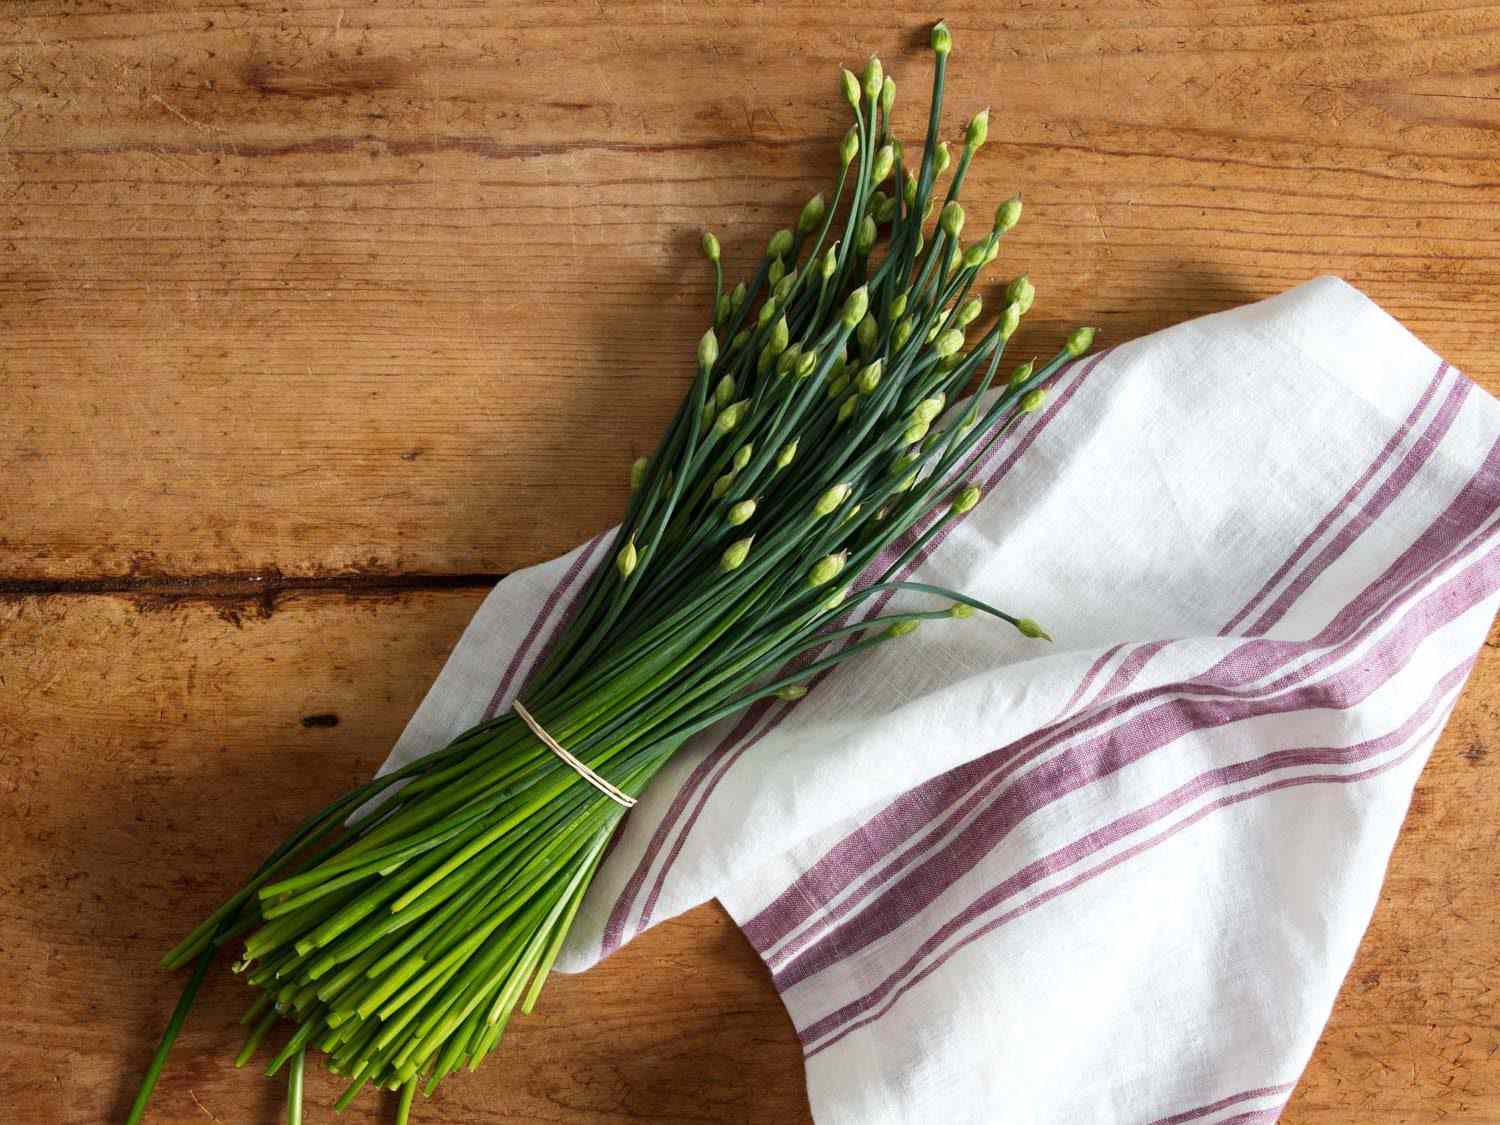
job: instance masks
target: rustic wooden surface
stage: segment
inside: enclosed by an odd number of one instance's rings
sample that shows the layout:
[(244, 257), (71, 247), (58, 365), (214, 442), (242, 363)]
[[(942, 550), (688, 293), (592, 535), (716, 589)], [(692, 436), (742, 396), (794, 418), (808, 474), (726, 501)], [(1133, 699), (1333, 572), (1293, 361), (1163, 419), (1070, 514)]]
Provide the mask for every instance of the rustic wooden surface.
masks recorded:
[[(676, 398), (709, 289), (696, 234), (713, 225), (737, 268), (826, 176), (841, 123), (834, 68), (878, 50), (896, 76), (913, 133), (930, 72), (920, 45), (931, 12), (887, 4), (526, 4), (420, 1), (11, 0), (0, 9), (0, 803), (0, 1099), (7, 1120), (44, 1125), (118, 1120), (173, 998), (154, 958), (311, 805), (365, 774), (383, 755), (493, 577), (559, 552), (613, 519), (629, 461), (649, 446)], [(981, 104), (996, 112), (967, 194), (993, 200), (1023, 189), (1028, 215), (1008, 246), (1042, 294), (1025, 333), (1040, 342), (1084, 317), (1115, 341), (1336, 271), (1360, 286), (1493, 392), (1499, 390), (1500, 6), (1357, 0), (1280, 4), (954, 4), (950, 134)], [(1500, 831), (1491, 752), (1500, 722), (1500, 632), (1495, 633), (1420, 785), (1380, 906), (1333, 1018), (1284, 1120), (1300, 1124), (1500, 1121)], [(799, 1048), (758, 962), (719, 910), (708, 906), (637, 941), (595, 973), (554, 982), (541, 1014), (517, 1025), (504, 1056), (425, 1107), (424, 1122), (796, 1121), (806, 1117)], [(229, 1067), (235, 987), (211, 987), (160, 1087), (154, 1122), (277, 1122), (280, 1090)], [(334, 1092), (319, 1075), (309, 1080), (318, 1120)], [(382, 1120), (373, 1098), (345, 1119)]]

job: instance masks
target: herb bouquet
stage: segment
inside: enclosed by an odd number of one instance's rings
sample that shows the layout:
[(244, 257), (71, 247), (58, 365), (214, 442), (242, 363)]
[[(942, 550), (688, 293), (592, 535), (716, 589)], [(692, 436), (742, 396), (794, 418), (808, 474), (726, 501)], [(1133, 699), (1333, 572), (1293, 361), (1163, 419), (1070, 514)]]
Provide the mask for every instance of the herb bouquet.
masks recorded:
[[(891, 579), (934, 535), (980, 500), (963, 474), (1021, 415), (1042, 405), (1044, 381), (1091, 345), (1092, 330), (1079, 328), (1051, 361), (999, 375), (1004, 350), (1035, 295), (1024, 275), (1009, 283), (995, 323), (981, 333), (976, 280), (1022, 212), (1019, 198), (1000, 204), (992, 227), (966, 246), (959, 191), (987, 132), (987, 110), (970, 120), (956, 162), (937, 137), (951, 36), (941, 23), (932, 30), (935, 70), (927, 140), (912, 163), (889, 129), (896, 87), (876, 59), (840, 80), (855, 121), (840, 145), (833, 201), (812, 197), (792, 229), (777, 231), (753, 277), (725, 293), (717, 239), (705, 233), (702, 246), (716, 274), (712, 326), (697, 344), (696, 377), (654, 455), (637, 461), (612, 563), (593, 574), (575, 615), (511, 712), (472, 728), (442, 750), (354, 790), (313, 816), (266, 859), (254, 876), (163, 959), (168, 968), (195, 966), (127, 1121), (139, 1122), (169, 1049), (220, 946), (239, 950), (233, 969), (253, 988), (242, 1066), (282, 1023), (290, 1032), (276, 1044), (266, 1073), (290, 1072), (290, 1121), (299, 1122), (303, 1063), (311, 1047), (348, 1083), (340, 1109), (368, 1085), (401, 1091), (399, 1121), (406, 1122), (414, 1096), (493, 1051), (514, 1011), (531, 1011), (615, 828), (655, 773), (694, 734), (766, 696), (798, 697), (822, 671), (910, 633), (926, 620), (990, 614), (1030, 637), (1046, 636), (1035, 623), (949, 590)], [(937, 608), (912, 608), (847, 624), (849, 609), (893, 587), (943, 601)], [(875, 561), (903, 535), (911, 544), (887, 567)], [(941, 203), (938, 180), (953, 165)], [(947, 407), (972, 387), (966, 406)]]

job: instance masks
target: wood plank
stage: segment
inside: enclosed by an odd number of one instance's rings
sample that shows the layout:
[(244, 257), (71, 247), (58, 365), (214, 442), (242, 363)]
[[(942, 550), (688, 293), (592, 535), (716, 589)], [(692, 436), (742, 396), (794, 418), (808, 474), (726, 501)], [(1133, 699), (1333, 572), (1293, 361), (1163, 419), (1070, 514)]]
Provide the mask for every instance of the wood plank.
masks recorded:
[[(118, 1119), (175, 997), (176, 980), (156, 969), (155, 958), (315, 805), (368, 775), (396, 735), (478, 602), (477, 592), (449, 591), (352, 598), (301, 592), (274, 604), (51, 597), (0, 600), (0, 788), (8, 815), (0, 819), (0, 994), (8, 997), (6, 1046), (0, 1052), (0, 1103), (27, 1125), (81, 1125)], [(1420, 783), (1378, 910), (1333, 1019), (1284, 1120), (1299, 1125), (1500, 1120), (1500, 1036), (1493, 987), (1500, 968), (1500, 792), (1493, 784), (1500, 650), (1498, 627)], [(493, 1122), (793, 1122), (806, 1119), (800, 1047), (759, 961), (716, 905), (654, 929), (590, 974), (552, 981), (537, 1015), (517, 1022), (503, 1051), (476, 1074), (449, 1083), (420, 1116), (429, 1125)], [(166, 1074), (152, 1122), (275, 1122), (281, 1087), (231, 1067), (244, 988), (220, 976), (209, 989)], [(320, 1071), (309, 1085), (319, 1121), (338, 1091)], [(383, 1121), (379, 1100), (364, 1099), (345, 1118), (354, 1122)]]
[[(829, 184), (833, 143), (843, 130), (834, 68), (881, 51), (901, 85), (901, 123), (915, 134), (927, 99), (926, 9), (905, 5), (608, 5), (253, 0), (231, 6), (13, 0), (0, 13), (6, 96), (0, 111), (0, 505), (0, 576), (78, 581), (126, 574), (500, 572), (555, 554), (614, 519), (630, 461), (653, 442), (688, 372), (710, 285), (695, 249), (700, 227), (717, 228), (738, 275), (808, 194)], [(1059, 8), (954, 3), (948, 14), (958, 42), (946, 131), (987, 102), (997, 113), (967, 194), (990, 202), (1022, 189), (1029, 209), (999, 269), (1029, 269), (1042, 297), (1018, 348), (1049, 351), (1068, 321), (1097, 320), (1108, 343), (1285, 288), (1323, 271), (1345, 274), (1490, 388), (1500, 388), (1495, 211), (1500, 198), (1494, 59), (1500, 46), (1500, 8), (1408, 0), (1322, 0), (1296, 5), (1086, 2)]]

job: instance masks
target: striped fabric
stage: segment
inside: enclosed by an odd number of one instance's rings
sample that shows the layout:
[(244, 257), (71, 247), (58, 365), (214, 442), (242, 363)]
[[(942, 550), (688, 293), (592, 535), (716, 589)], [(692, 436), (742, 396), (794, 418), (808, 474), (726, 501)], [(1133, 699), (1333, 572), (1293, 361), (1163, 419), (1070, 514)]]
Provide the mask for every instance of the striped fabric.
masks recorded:
[[(563, 966), (582, 970), (660, 920), (718, 896), (763, 958), (803, 1040), (813, 1115), (821, 1122), (1116, 1122), (1146, 1125), (1275, 1121), (1313, 1047), (1369, 917), (1415, 779), (1456, 699), (1500, 601), (1500, 406), (1344, 282), (1322, 278), (1269, 301), (1191, 322), (1072, 365), (1057, 375), (1048, 404), (975, 469), (987, 499), (909, 566), (912, 574), (1037, 616), (1059, 639), (1049, 647), (977, 621), (940, 623), (839, 669), (800, 701), (762, 704), (701, 737), (663, 772), (628, 819), (579, 917)], [(386, 766), (427, 751), (514, 698), (609, 544), (602, 535), (563, 559), (511, 576), (486, 600)]]

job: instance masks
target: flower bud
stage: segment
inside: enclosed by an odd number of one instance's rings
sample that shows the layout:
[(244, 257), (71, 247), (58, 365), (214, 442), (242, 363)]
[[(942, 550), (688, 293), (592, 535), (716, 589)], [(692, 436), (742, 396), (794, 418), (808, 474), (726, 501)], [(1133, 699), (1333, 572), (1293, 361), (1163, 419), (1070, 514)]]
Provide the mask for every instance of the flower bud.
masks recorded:
[(933, 343), (933, 350), (940, 357), (946, 357), (954, 354), (963, 347), (965, 340), (964, 334), (961, 330), (954, 328), (942, 332)]
[(951, 162), (951, 156), (946, 142), (939, 142), (936, 148), (934, 162), (935, 174), (941, 175), (949, 166)]
[(809, 350), (801, 355), (797, 362), (795, 369), (795, 374), (798, 379), (806, 379), (813, 373), (818, 361), (818, 354), (814, 351)]
[(920, 624), (919, 620), (907, 618), (896, 622), (886, 630), (886, 635), (891, 638), (899, 638), (914, 632)]
[(740, 281), (730, 293), (730, 302), (732, 311), (737, 312), (742, 306), (747, 294), (747, 288), (744, 282)]
[(859, 147), (859, 135), (855, 128), (851, 127), (841, 142), (839, 148), (839, 154), (842, 168), (847, 168), (858, 153)]
[(717, 431), (721, 434), (728, 434), (738, 427), (751, 406), (750, 400), (743, 399), (732, 404), (720, 412), (714, 424)]
[(814, 564), (808, 574), (808, 585), (814, 588), (822, 586), (836, 578), (843, 569), (848, 557), (844, 553), (828, 554)]
[(888, 224), (895, 218), (897, 210), (897, 204), (895, 199), (877, 192), (876, 197), (872, 199), (871, 214), (878, 224)]
[(931, 34), (931, 47), (937, 55), (948, 55), (952, 48), (952, 41), (951, 34), (945, 23), (940, 21), (933, 28)]
[(942, 412), (946, 405), (946, 396), (940, 392), (920, 401), (912, 411), (911, 419), (929, 422), (934, 421)]
[(717, 361), (719, 353), (718, 340), (712, 328), (709, 328), (700, 339), (697, 350), (697, 359), (699, 366), (705, 370), (711, 369)]
[(971, 484), (961, 489), (955, 496), (951, 505), (950, 512), (954, 515), (962, 515), (973, 509), (980, 500), (982, 493), (978, 486)]
[(974, 116), (968, 124), (965, 136), (965, 146), (971, 150), (976, 150), (984, 144), (987, 139), (989, 116), (989, 109), (986, 108)]
[(868, 61), (862, 73), (862, 90), (865, 97), (872, 103), (876, 101), (880, 94), (884, 77), (882, 65), (878, 57), (872, 55)]
[(801, 356), (801, 349), (799, 344), (791, 344), (779, 357), (776, 366), (776, 375), (781, 376), (789, 374), (800, 360)]
[(899, 477), (907, 474), (918, 461), (918, 456), (908, 451), (901, 453), (894, 457), (888, 470), (888, 475), (892, 477)]
[(961, 328), (966, 327), (978, 318), (982, 311), (982, 299), (976, 296), (965, 302), (958, 310), (955, 317), (955, 324)]
[(857, 255), (864, 256), (869, 254), (873, 247), (877, 238), (878, 232), (876, 224), (873, 218), (867, 214), (861, 220), (857, 230), (854, 248)]
[(777, 287), (786, 276), (787, 270), (785, 261), (780, 257), (775, 257), (770, 260), (767, 274), (768, 282), (774, 294)]
[(756, 501), (748, 499), (732, 505), (727, 515), (727, 524), (732, 527), (739, 526), (745, 523), (754, 516), (756, 508)]
[(731, 465), (732, 471), (737, 473), (745, 468), (753, 456), (753, 445), (747, 442), (739, 448), (732, 460)]
[(770, 350), (772, 355), (779, 355), (788, 347), (789, 339), (789, 325), (784, 315), (776, 321), (769, 334), (766, 345)]
[(852, 489), (848, 483), (841, 483), (830, 487), (820, 496), (814, 506), (813, 513), (815, 517), (820, 518), (828, 515), (841, 505), (848, 497)]
[(648, 457), (641, 457), (632, 463), (630, 475), (630, 485), (632, 491), (638, 490), (644, 481), (649, 462)]
[(964, 210), (957, 201), (949, 201), (943, 207), (939, 221), (939, 226), (950, 239), (957, 240), (964, 226), (965, 216)]
[(1015, 622), (1015, 626), (1022, 635), (1032, 639), (1052, 640), (1051, 636), (1034, 620), (1028, 618), (1024, 618)]
[(773, 296), (766, 300), (759, 309), (757, 317), (758, 327), (764, 327), (770, 323), (772, 318), (776, 315), (777, 309), (777, 303)]
[(1017, 195), (1000, 204), (995, 214), (994, 225), (994, 231), (1002, 233), (1007, 232), (1017, 224), (1021, 216), (1022, 210), (1022, 199)]
[(944, 272), (951, 273), (956, 270), (963, 260), (964, 254), (960, 245), (956, 241), (951, 244), (950, 250)]
[(822, 604), (822, 609), (830, 611), (839, 608), (845, 601), (850, 591), (850, 586), (847, 585), (842, 587), (827, 598)]
[(826, 202), (822, 193), (818, 193), (809, 199), (802, 209), (798, 221), (798, 229), (800, 233), (807, 234), (814, 230), (824, 219), (826, 212)]
[(883, 79), (879, 102), (882, 115), (888, 118), (891, 113), (896, 94), (896, 85), (893, 79), (888, 76)]
[(1013, 302), (1019, 305), (1021, 316), (1029, 311), (1033, 304), (1035, 295), (1035, 289), (1027, 276), (1023, 274), (1012, 281), (1007, 287), (1006, 296), (1008, 302)]
[(855, 334), (855, 342), (862, 353), (868, 354), (875, 346), (878, 341), (879, 329), (878, 324), (872, 313), (867, 312), (856, 329)]
[(988, 246), (986, 241), (982, 241), (969, 246), (963, 253), (962, 263), (965, 268), (972, 269), (978, 269), (985, 263)]
[(931, 425), (926, 419), (914, 419), (904, 432), (902, 440), (906, 444), (913, 444), (922, 440), (927, 434)]
[(705, 256), (710, 262), (718, 262), (720, 258), (720, 245), (715, 235), (710, 231), (704, 231), (702, 238), (702, 249)]
[(893, 352), (901, 350), (908, 341), (915, 326), (914, 315), (908, 315), (899, 321), (892, 333), (891, 348)]
[(840, 75), (840, 86), (842, 95), (847, 103), (857, 111), (859, 104), (861, 91), (858, 80), (853, 73), (846, 68), (841, 68)]
[(723, 329), (727, 324), (728, 319), (731, 314), (730, 300), (728, 294), (721, 293), (715, 303), (714, 320), (713, 326), (717, 330)]
[(774, 693), (777, 698), (787, 701), (796, 701), (806, 696), (809, 689), (803, 684), (793, 684), (779, 689)]
[(842, 424), (848, 421), (852, 416), (856, 408), (858, 395), (851, 393), (844, 401), (841, 405), (836, 417), (836, 424)]
[(902, 194), (903, 201), (908, 209), (914, 208), (918, 186), (916, 174), (910, 170), (906, 170), (904, 180)]
[(840, 317), (843, 326), (852, 331), (864, 317), (868, 309), (869, 298), (866, 286), (860, 286), (849, 293), (841, 312)]
[(820, 269), (821, 277), (825, 282), (832, 278), (837, 269), (838, 263), (838, 243), (834, 242), (828, 249), (823, 256)]
[(771, 349), (771, 345), (768, 343), (762, 347), (757, 360), (756, 368), (758, 376), (765, 376), (773, 369), (777, 358), (776, 354)]
[(1034, 373), (1035, 360), (1031, 360), (1018, 366), (1011, 375), (1008, 382), (1009, 387), (1017, 388), (1029, 381)]
[(871, 185), (883, 183), (891, 174), (894, 168), (895, 160), (895, 153), (892, 145), (884, 144), (876, 152), (872, 167), (870, 181)]
[(615, 562), (617, 570), (622, 578), (628, 578), (636, 568), (638, 563), (638, 551), (632, 538), (617, 554)]
[(1046, 400), (1046, 393), (1043, 387), (1035, 387), (1022, 397), (1019, 404), (1019, 408), (1022, 413), (1034, 413), (1042, 408)]
[(785, 468), (791, 464), (796, 456), (799, 441), (795, 439), (785, 444), (777, 457), (775, 467), (778, 471)]
[(1020, 306), (1013, 302), (1006, 306), (1002, 313), (998, 327), (1001, 338), (1008, 340), (1014, 333), (1019, 326), (1020, 318)]
[(710, 493), (714, 499), (720, 499), (725, 496), (733, 485), (734, 481), (734, 473), (725, 473), (716, 479)]
[(877, 358), (861, 370), (854, 382), (855, 387), (858, 393), (865, 396), (873, 394), (880, 384), (883, 372), (883, 361)]
[(899, 294), (891, 301), (889, 314), (892, 319), (898, 319), (903, 316), (907, 308), (909, 291), (904, 291)]
[(826, 392), (828, 399), (833, 400), (840, 398), (848, 387), (849, 378), (846, 374), (842, 374), (831, 379), (827, 385)]
[(706, 401), (701, 414), (701, 424), (705, 430), (713, 425), (717, 414), (717, 409), (715, 401), (711, 397)]
[(973, 606), (963, 603), (955, 603), (948, 609), (948, 616), (955, 619), (966, 619), (973, 616), (975, 611)]
[(1069, 335), (1065, 349), (1070, 357), (1076, 358), (1087, 352), (1092, 346), (1095, 334), (1095, 329), (1091, 327), (1080, 327)]
[(721, 554), (720, 567), (721, 571), (727, 572), (735, 570), (745, 562), (753, 543), (754, 535), (735, 541)]
[(750, 333), (748, 329), (741, 329), (736, 333), (731, 342), (731, 351), (737, 351), (744, 348), (750, 340)]
[(787, 229), (780, 229), (772, 236), (768, 243), (767, 256), (774, 258), (784, 258), (792, 249), (794, 237), (791, 231)]
[(721, 409), (733, 403), (736, 390), (735, 382), (732, 376), (724, 375), (714, 389), (713, 396), (716, 403)]

